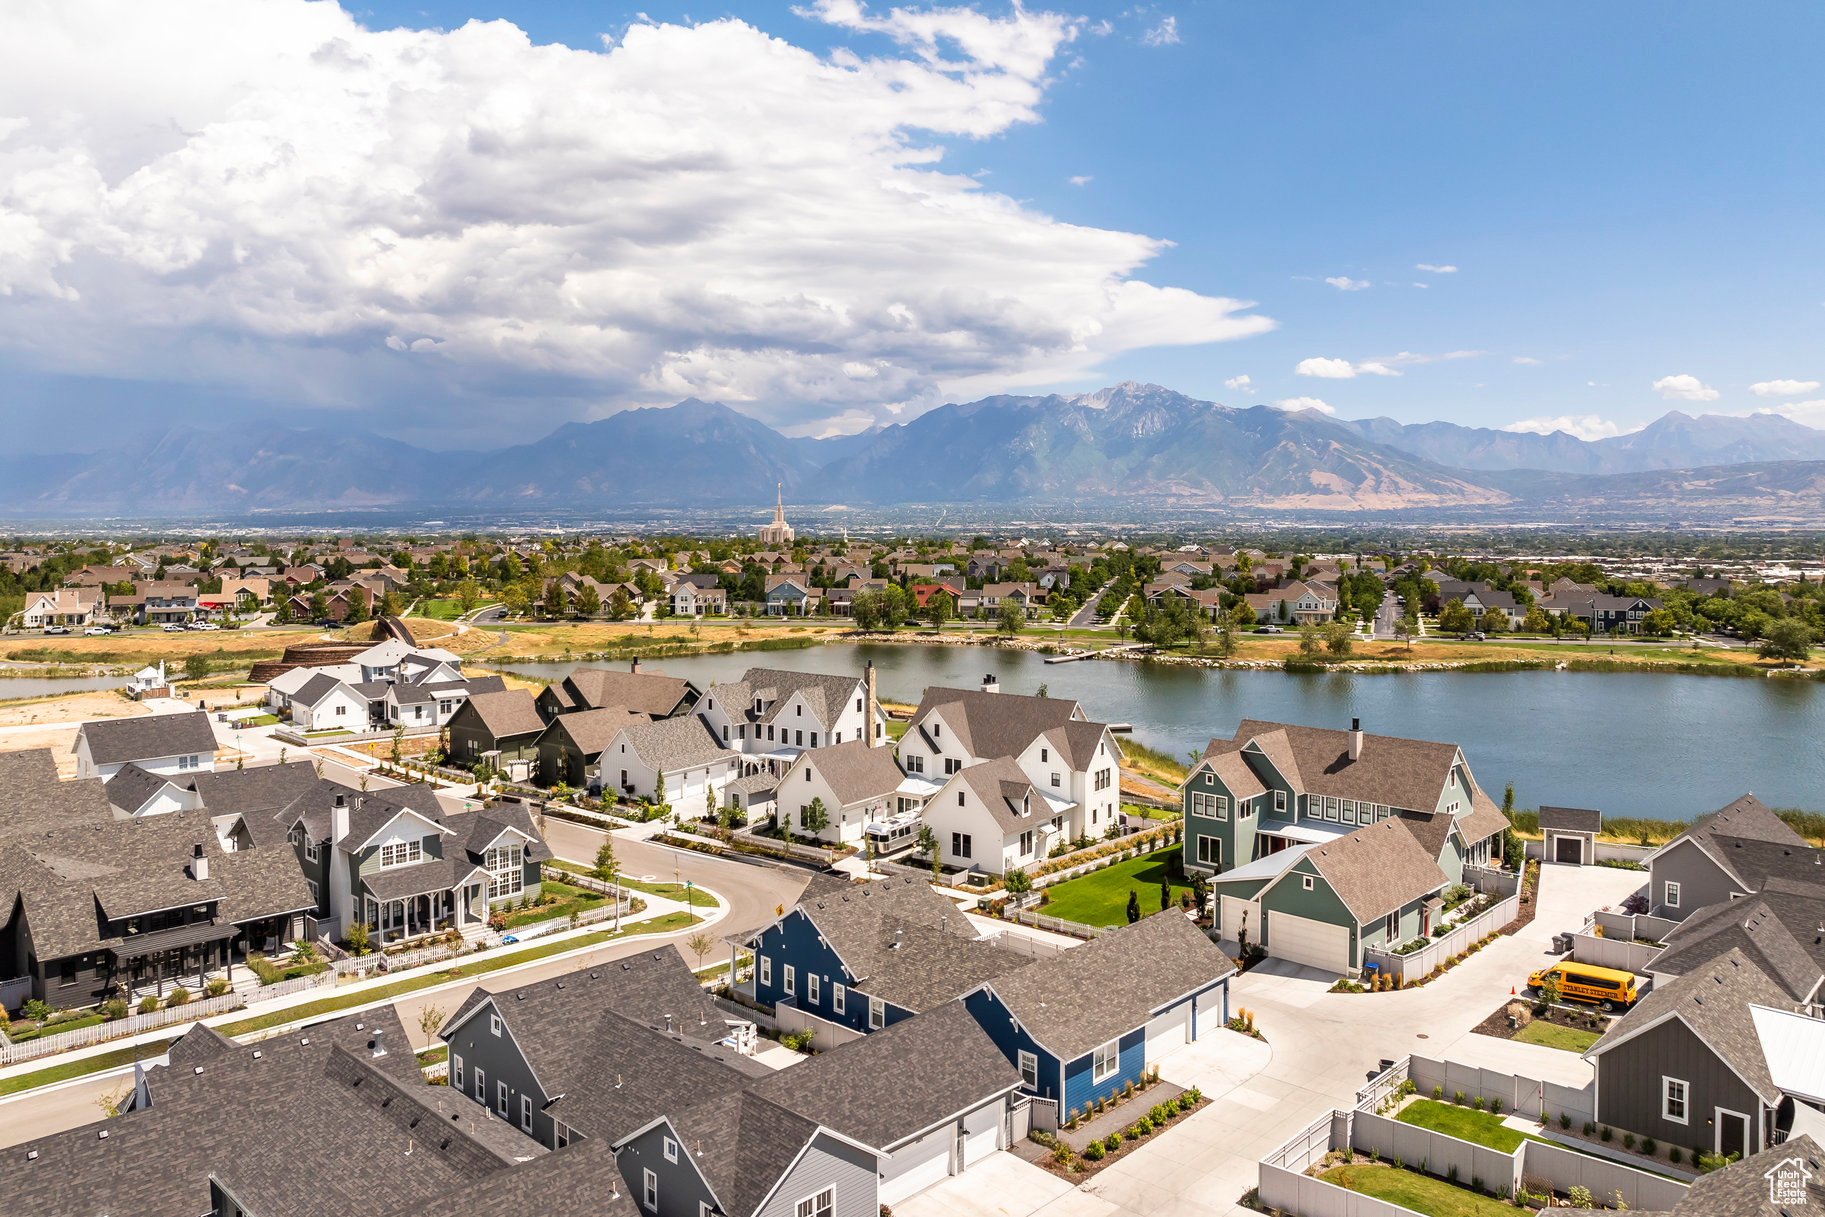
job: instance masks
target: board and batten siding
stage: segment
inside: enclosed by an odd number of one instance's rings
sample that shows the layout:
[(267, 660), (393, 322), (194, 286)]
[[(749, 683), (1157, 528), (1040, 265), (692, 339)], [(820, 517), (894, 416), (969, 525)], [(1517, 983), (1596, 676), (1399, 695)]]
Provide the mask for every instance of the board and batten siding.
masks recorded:
[[(1752, 1145), (1745, 1157), (1759, 1150), (1762, 1104), (1759, 1098), (1710, 1048), (1679, 1019), (1674, 1018), (1602, 1053), (1597, 1060), (1597, 1119), (1604, 1125), (1710, 1154), (1715, 1149), (1715, 1109), (1719, 1107), (1750, 1116)], [(1662, 1077), (1678, 1078), (1688, 1084), (1688, 1123), (1681, 1124), (1662, 1118)]]
[(1119, 1040), (1119, 1065), (1114, 1075), (1100, 1082), (1094, 1080), (1094, 1049), (1064, 1066), (1065, 1116), (1074, 1110), (1093, 1105), (1097, 1099), (1110, 1097), (1121, 1092), (1125, 1084), (1139, 1081), (1145, 1069), (1145, 1027), (1125, 1033)]
[[(655, 1213), (660, 1217), (700, 1217), (701, 1213), (717, 1209), (716, 1202), (708, 1186), (695, 1166), (689, 1150), (669, 1123), (663, 1121), (628, 1143), (617, 1156), (618, 1166), (632, 1198), (642, 1212)], [(644, 1202), (644, 1172), (650, 1169), (657, 1176), (658, 1204), (656, 1209), (648, 1209)], [(668, 1138), (677, 1143), (677, 1162), (667, 1161), (663, 1144)]]
[(1060, 1064), (1053, 1054), (1035, 1041), (1025, 1028), (1019, 1025), (1005, 1006), (988, 991), (979, 989), (964, 997), (964, 1005), (1012, 1066), (1019, 1068), (1019, 1052), (1032, 1052), (1036, 1059), (1036, 1085), (1031, 1088), (1023, 1086), (1023, 1092), (1056, 1102), (1062, 1102), (1063, 1089)]
[(833, 1193), (833, 1217), (879, 1217), (877, 1161), (874, 1155), (819, 1131), (805, 1152), (781, 1180), (754, 1217), (796, 1217), (797, 1204), (829, 1187)]
[[(1258, 941), (1272, 953), (1269, 913), (1278, 912), (1348, 928), (1351, 938), (1349, 963), (1357, 967), (1360, 957), (1359, 928), (1353, 915), (1318, 872), (1308, 857), (1303, 857), (1260, 897), (1263, 925), (1256, 932)], [(1303, 880), (1306, 876), (1314, 879), (1312, 891), (1305, 890)]]
[[(448, 1039), (451, 1066), (450, 1087), (456, 1090), (455, 1057), (463, 1058), (462, 1094), (472, 1102), (480, 1102), (500, 1119), (497, 1102), (499, 1082), (508, 1084), (508, 1112), (505, 1120), (516, 1129), (520, 1128), (520, 1096), (531, 1095), (533, 1104), (533, 1124), (529, 1135), (549, 1148), (555, 1147), (552, 1117), (542, 1111), (548, 1100), (504, 1020), (500, 1036), (491, 1032), (492, 1007), (484, 1005), (467, 1018)], [(474, 1071), (478, 1064), (485, 1072), (486, 1095), (477, 1100)]]

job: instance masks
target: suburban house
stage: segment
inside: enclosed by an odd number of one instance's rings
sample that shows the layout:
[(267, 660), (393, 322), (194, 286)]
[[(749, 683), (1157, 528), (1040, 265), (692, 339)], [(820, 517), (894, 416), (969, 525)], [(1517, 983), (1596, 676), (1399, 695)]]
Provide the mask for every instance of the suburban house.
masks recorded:
[(109, 779), (130, 763), (152, 774), (165, 775), (214, 770), (216, 741), (207, 713), (199, 711), (88, 721), (80, 726), (73, 749), (76, 759), (76, 777)]
[(450, 679), (433, 679), (360, 686), (370, 696), (370, 717), (386, 727), (402, 727), (410, 731), (434, 729), (446, 726), (469, 697), (479, 694), (505, 692), (504, 677), (492, 676)]
[(1825, 922), (1825, 886), (1771, 878), (1758, 894), (1719, 901), (1693, 913), (1664, 936), (1665, 948), (1647, 966), (1657, 982), (1696, 971), (1731, 948), (1740, 949), (1757, 967), (1781, 985), (1793, 1003), (1822, 1016), (1821, 988), (1825, 985), (1825, 939), (1817, 928)]
[(548, 719), (580, 711), (617, 708), (656, 719), (671, 717), (688, 712), (699, 700), (700, 692), (692, 682), (650, 670), (642, 670), (637, 658), (628, 672), (580, 667), (540, 692), (536, 700), (541, 713)]
[(135, 619), (142, 624), (186, 623), (196, 618), (199, 607), (199, 596), (193, 584), (178, 580), (156, 580), (135, 584), (135, 597), (139, 600)]
[(1058, 1123), (1117, 1094), (1168, 1051), (1224, 1026), (1229, 1018), (1228, 985), (1236, 964), (1188, 918), (1175, 910), (1167, 910), (1113, 930), (1082, 945), (987, 980), (964, 997), (963, 1003), (1018, 1072), (1022, 1091), (1056, 1105)]
[(1759, 892), (1770, 878), (1783, 878), (1804, 883), (1825, 882), (1825, 853), (1810, 846), (1782, 820), (1752, 795), (1745, 795), (1723, 808), (1695, 821), (1678, 836), (1645, 859), (1649, 874), (1649, 911), (1655, 916), (1678, 921), (1705, 906)]
[[(559, 1158), (504, 1123), (451, 1118), (469, 1106), (443, 1088), (424, 1085), (397, 1013), (385, 1004), (250, 1045), (239, 1044), (199, 1022), (170, 1044), (165, 1064), (137, 1070), (119, 1114), (12, 1146), (17, 1167), (6, 1180), (9, 1211), (21, 1213), (262, 1214), (359, 1211), (441, 1217), (454, 1202), (458, 1212), (489, 1211), (474, 1204), (496, 1180), (523, 1188), (534, 1182), (520, 1171), (539, 1172), (539, 1183), (592, 1198), (591, 1213), (631, 1217), (638, 1211), (624, 1194), (618, 1205), (582, 1159), (555, 1178), (546, 1165)], [(275, 1171), (250, 1145), (286, 1145), (287, 1169)]]
[(721, 804), (721, 789), (739, 773), (739, 755), (719, 742), (702, 719), (692, 715), (647, 722), (630, 719), (617, 730), (609, 745), (597, 754), (596, 779), (603, 789), (671, 805), (694, 816)]
[(6, 918), (0, 925), (0, 963), (10, 976), (30, 977), (31, 995), (56, 1007), (75, 1007), (180, 981), (198, 990), (209, 973), (231, 971), (235, 956), (305, 937), (312, 901), (303, 876), (286, 850), (224, 850), (208, 811), (180, 810), (128, 819), (116, 814), (104, 783), (92, 776), (61, 783), (48, 748), (0, 754), (0, 783), (10, 796), (0, 814), (0, 875), (4, 875)]
[(775, 574), (767, 577), (765, 583), (765, 610), (768, 615), (810, 615), (817, 612), (820, 598), (816, 590), (800, 575)]
[(941, 859), (948, 865), (996, 873), (1045, 858), (1058, 844), (1104, 835), (1119, 813), (1121, 754), (1106, 724), (1088, 721), (1079, 703), (1071, 699), (1005, 694), (991, 675), (979, 690), (928, 688), (897, 747), (902, 768), (909, 777), (943, 785), (925, 804), (925, 821), (938, 836)]
[(368, 730), (371, 721), (368, 695), (358, 686), (349, 684), (319, 669), (307, 678), (287, 699), (292, 724), (299, 730), (308, 733), (338, 730), (361, 732)]
[[(775, 803), (794, 832), (816, 836), (819, 840), (840, 844), (861, 844), (867, 824), (907, 810), (917, 810), (937, 788), (936, 784), (904, 775), (891, 748), (872, 746), (859, 738), (804, 751), (792, 760), (775, 787)], [(828, 823), (815, 833), (806, 823), (814, 803), (821, 804)]]
[(671, 609), (675, 616), (697, 617), (707, 615), (725, 615), (727, 611), (727, 595), (720, 585), (718, 576), (710, 574), (690, 574), (679, 577), (669, 590)]
[(1320, 624), (1331, 620), (1338, 609), (1338, 596), (1335, 587), (1321, 582), (1292, 580), (1283, 586), (1264, 593), (1245, 595), (1244, 599), (1259, 620), (1285, 624)]
[(531, 694), (522, 688), (472, 696), (453, 713), (446, 729), (450, 740), (449, 755), (451, 763), (466, 767), (485, 760), (516, 781), (532, 778), (539, 758), (538, 741), (546, 725)]
[(602, 785), (600, 765), (602, 755), (614, 743), (624, 726), (651, 721), (645, 715), (613, 706), (597, 709), (582, 710), (553, 717), (538, 739), (540, 783), (549, 786), (562, 784), (579, 789), (598, 788)]
[(722, 683), (706, 690), (694, 708), (697, 715), (722, 744), (750, 760), (748, 765), (780, 769), (802, 750), (862, 738), (864, 725), (872, 716), (874, 739), (884, 739), (886, 720), (878, 705), (870, 702), (863, 678), (751, 667), (739, 681)]
[(1601, 812), (1597, 810), (1542, 806), (1538, 810), (1539, 827), (1543, 835), (1543, 859), (1549, 862), (1594, 865), (1596, 861), (1596, 837), (1601, 829)]
[(815, 1025), (822, 1022), (853, 1031), (874, 1032), (963, 996), (984, 981), (1030, 964), (1031, 959), (983, 939), (957, 906), (933, 890), (928, 882), (906, 876), (855, 884), (834, 876), (816, 875), (795, 904), (773, 922), (742, 940), (756, 957), (751, 996), (764, 1005), (790, 1008)]
[(1649, 613), (1661, 607), (1661, 601), (1655, 598), (1611, 595), (1588, 586), (1559, 581), (1548, 589), (1548, 595), (1539, 600), (1539, 607), (1545, 612), (1565, 618), (1584, 621), (1595, 634), (1620, 633), (1639, 633), (1641, 620)]
[(305, 796), (292, 801), (277, 817), (315, 898), (314, 914), (328, 933), (343, 935), (355, 921), (368, 925), (379, 943), (393, 943), (455, 929), (470, 940), (485, 936), (490, 909), (538, 896), (542, 862), (552, 856), (522, 805), (503, 803), (483, 811), (452, 813), (444, 811), (432, 791), (422, 785), (391, 787), (362, 794), (323, 781)]
[(100, 586), (68, 587), (29, 594), (20, 621), (25, 628), (39, 628), (47, 626), (86, 627), (94, 623), (102, 612), (104, 596)]

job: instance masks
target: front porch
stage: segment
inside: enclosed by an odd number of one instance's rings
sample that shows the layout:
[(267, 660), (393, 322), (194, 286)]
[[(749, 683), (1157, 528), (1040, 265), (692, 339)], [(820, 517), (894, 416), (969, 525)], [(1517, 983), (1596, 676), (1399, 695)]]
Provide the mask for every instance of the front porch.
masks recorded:
[(485, 882), (478, 880), (458, 887), (380, 898), (370, 889), (365, 902), (367, 923), (371, 928), (376, 946), (384, 947), (455, 931), (467, 937), (485, 932), (489, 908)]

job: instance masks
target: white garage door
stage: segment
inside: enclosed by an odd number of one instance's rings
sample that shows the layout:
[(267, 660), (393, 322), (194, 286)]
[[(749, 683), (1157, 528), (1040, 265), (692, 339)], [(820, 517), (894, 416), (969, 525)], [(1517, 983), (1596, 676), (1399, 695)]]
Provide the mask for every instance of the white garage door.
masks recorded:
[(1185, 1044), (1189, 1038), (1190, 1001), (1187, 1001), (1163, 1013), (1149, 1022), (1145, 1031), (1146, 1061), (1151, 1064), (1162, 1054), (1175, 1046)]
[(1223, 1027), (1224, 990), (1218, 988), (1198, 995), (1196, 1014), (1196, 1035), (1201, 1038)]
[(923, 1138), (897, 1151), (883, 1165), (879, 1191), (880, 1203), (894, 1205), (948, 1177), (949, 1171), (954, 1125), (946, 1125)]
[(1268, 948), (1270, 955), (1328, 971), (1341, 973), (1349, 970), (1349, 933), (1347, 928), (1272, 910), (1269, 914), (1269, 931)]
[(965, 1166), (971, 1165), (992, 1154), (1000, 1148), (1003, 1109), (1000, 1103), (992, 1103), (968, 1114), (965, 1118), (967, 1141), (965, 1156)]
[(1262, 924), (1259, 904), (1255, 901), (1245, 900), (1225, 895), (1219, 898), (1219, 927), (1221, 938), (1235, 942), (1239, 926), (1246, 924), (1251, 942), (1258, 943), (1262, 940), (1261, 928)]

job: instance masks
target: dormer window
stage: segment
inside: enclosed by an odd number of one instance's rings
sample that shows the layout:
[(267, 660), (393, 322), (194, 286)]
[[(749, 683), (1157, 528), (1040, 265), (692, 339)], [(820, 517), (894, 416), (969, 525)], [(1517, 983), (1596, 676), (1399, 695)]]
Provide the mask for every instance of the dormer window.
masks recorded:
[(406, 842), (398, 842), (382, 845), (380, 852), (380, 865), (383, 869), (414, 864), (423, 861), (422, 843), (417, 840)]

